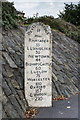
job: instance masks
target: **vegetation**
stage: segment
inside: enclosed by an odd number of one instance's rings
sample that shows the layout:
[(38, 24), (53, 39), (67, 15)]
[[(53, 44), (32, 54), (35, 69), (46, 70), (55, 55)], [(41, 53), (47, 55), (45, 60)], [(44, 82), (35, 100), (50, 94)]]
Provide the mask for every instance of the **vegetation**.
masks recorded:
[(34, 18), (30, 18), (27, 20), (28, 24), (30, 24), (36, 22), (42, 22), (47, 25), (48, 25), (53, 29), (63, 33), (70, 38), (73, 39), (79, 43), (80, 43), (80, 27), (76, 27), (76, 26), (65, 21), (58, 18), (55, 19), (53, 16), (43, 16), (41, 17)]
[(80, 26), (80, 1), (77, 5), (71, 4), (73, 3), (69, 4), (65, 4), (65, 8), (63, 12), (60, 12), (60, 13), (59, 17), (64, 20), (78, 26), (79, 24)]
[(12, 2), (3, 2), (2, 5), (2, 24), (5, 30), (6, 29), (17, 28), (18, 26), (17, 18), (16, 9), (14, 7), (14, 3)]

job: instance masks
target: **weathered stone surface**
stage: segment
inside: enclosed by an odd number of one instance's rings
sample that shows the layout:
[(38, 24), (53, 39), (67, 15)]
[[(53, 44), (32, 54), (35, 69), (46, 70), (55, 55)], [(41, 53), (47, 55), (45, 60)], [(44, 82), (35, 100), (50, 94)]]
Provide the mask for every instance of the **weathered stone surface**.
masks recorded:
[(43, 24), (44, 23), (40, 23), (36, 22), (38, 23), (34, 23), (30, 26), (25, 35), (25, 95), (27, 100), (30, 107), (48, 107), (52, 106), (52, 38), (51, 31), (50, 27)]
[(2, 103), (5, 105), (8, 101), (8, 100), (4, 92), (3, 91), (2, 98)]
[(14, 88), (16, 89), (20, 89), (20, 87), (18, 83), (17, 84), (16, 80), (12, 79), (11, 82)]
[(6, 72), (8, 77), (10, 78), (14, 76), (13, 73), (14, 70), (13, 69), (9, 69), (11, 68), (7, 65), (5, 66)]
[(4, 110), (2, 112), (2, 118), (7, 118), (7, 116)]
[(1, 80), (4, 81), (2, 83), (2, 87), (8, 97), (11, 93), (11, 91), (6, 81), (4, 80), (6, 79)]
[(5, 52), (3, 52), (3, 55), (6, 59), (10, 66), (10, 67), (15, 68), (17, 68), (16, 64), (13, 62), (9, 55)]
[(13, 94), (16, 95), (16, 93), (17, 95), (16, 90), (13, 86), (10, 79), (8, 78), (6, 78), (6, 80), (8, 84), (8, 86)]
[(62, 83), (65, 83), (64, 77), (61, 75), (57, 75), (58, 80)]
[[(27, 109), (26, 108), (24, 104), (23, 103), (23, 102), (17, 94), (16, 97), (20, 105), (23, 112), (25, 113)], [(25, 114), (24, 115), (25, 117)]]
[(0, 120), (2, 117), (2, 102), (0, 100)]
[(11, 103), (7, 103), (4, 107), (5, 111), (7, 114), (8, 118), (20, 118), (19, 114), (17, 112)]
[(18, 83), (20, 87), (20, 89), (24, 89), (24, 85), (23, 80), (24, 82), (24, 77), (22, 77), (20, 71), (19, 70), (15, 70), (14, 73), (15, 74), (14, 78)]
[(1, 82), (2, 78), (2, 74), (0, 72), (0, 86), (2, 86), (2, 80)]
[(25, 99), (25, 96), (21, 90), (17, 90), (17, 92), (19, 96), (19, 98), (20, 98), (22, 102), (25, 107), (26, 110), (28, 110), (28, 103)]
[(14, 53), (16, 52), (10, 47), (8, 47), (9, 52)]
[(9, 98), (12, 104), (17, 111), (19, 115), (23, 118), (24, 118), (25, 114), (21, 108), (21, 106), (19, 106), (19, 104), (14, 95), (10, 95)]

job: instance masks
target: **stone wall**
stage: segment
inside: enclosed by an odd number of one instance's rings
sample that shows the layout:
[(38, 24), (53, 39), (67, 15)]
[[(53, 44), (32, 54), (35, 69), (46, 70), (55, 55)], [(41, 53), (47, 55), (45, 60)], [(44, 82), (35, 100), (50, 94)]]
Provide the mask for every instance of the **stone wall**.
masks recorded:
[[(13, 118), (23, 118), (25, 117), (25, 113), (28, 108), (28, 104), (25, 98), (24, 93), (24, 37), (25, 29), (23, 28), (19, 28), (21, 29), (7, 31), (3, 31), (2, 51), (3, 52), (2, 61), (2, 68), (3, 76), (2, 80), (3, 92), (3, 101), (2, 99), (3, 105), (3, 117), (6, 118), (6, 117)], [(78, 76), (78, 46), (79, 46), (77, 42), (74, 41), (62, 34), (55, 31), (52, 31), (53, 39), (53, 62), (52, 60), (53, 66), (53, 74), (52, 72), (53, 78), (53, 98), (60, 96), (70, 97), (71, 96), (77, 94), (75, 93), (79, 93)]]

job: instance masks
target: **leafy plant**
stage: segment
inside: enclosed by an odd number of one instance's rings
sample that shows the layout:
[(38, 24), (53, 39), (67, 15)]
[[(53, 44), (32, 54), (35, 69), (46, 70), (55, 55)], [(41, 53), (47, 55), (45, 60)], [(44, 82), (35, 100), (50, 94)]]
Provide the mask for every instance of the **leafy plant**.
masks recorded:
[(65, 8), (63, 12), (60, 12), (59, 17), (64, 20), (78, 26), (79, 24), (80, 26), (80, 2), (76, 5), (72, 3), (70, 4), (66, 4), (65, 2)]
[(16, 10), (14, 6), (14, 3), (12, 2), (2, 2), (2, 24), (4, 29), (6, 29), (17, 28), (18, 26), (17, 17)]

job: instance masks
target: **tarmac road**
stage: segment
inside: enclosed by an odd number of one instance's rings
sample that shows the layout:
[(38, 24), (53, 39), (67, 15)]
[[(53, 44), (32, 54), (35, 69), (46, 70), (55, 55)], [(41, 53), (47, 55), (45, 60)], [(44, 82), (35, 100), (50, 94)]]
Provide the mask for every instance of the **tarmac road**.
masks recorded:
[(39, 108), (38, 111), (39, 109), (39, 114), (35, 116), (37, 117), (34, 118), (78, 118), (78, 114), (79, 114), (78, 110), (78, 106), (79, 102), (78, 95), (74, 95), (76, 96), (73, 96), (69, 99), (68, 100), (64, 100), (54, 101), (53, 103), (53, 107), (43, 108)]

